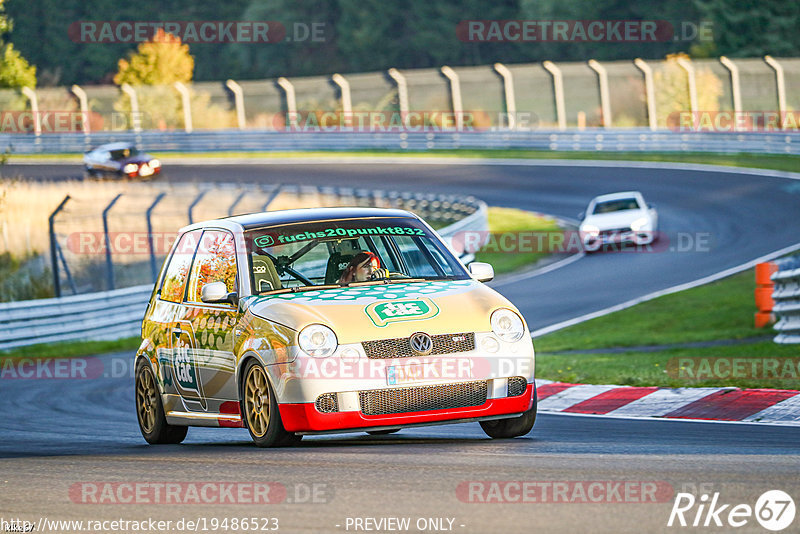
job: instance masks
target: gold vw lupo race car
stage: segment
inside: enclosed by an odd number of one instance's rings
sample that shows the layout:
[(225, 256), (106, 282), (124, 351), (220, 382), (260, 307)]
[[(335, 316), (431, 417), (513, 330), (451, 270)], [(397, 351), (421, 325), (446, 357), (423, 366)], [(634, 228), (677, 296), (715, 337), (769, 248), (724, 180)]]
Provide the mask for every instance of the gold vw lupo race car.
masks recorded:
[(197, 223), (183, 228), (161, 270), (142, 324), (142, 342), (136, 354), (135, 393), (138, 421), (144, 438), (151, 444), (178, 443), (185, 438), (188, 426), (246, 427), (257, 446), (286, 446), (299, 442), (303, 435), (363, 431), (383, 435), (408, 427), (477, 421), (491, 438), (509, 438), (527, 434), (535, 423), (536, 403), (533, 343), (523, 318), (510, 302), (483, 283), (495, 276), (490, 265), (476, 262), (465, 268), (431, 227), (414, 214), (400, 210), (356, 208), (327, 208), (268, 212)]

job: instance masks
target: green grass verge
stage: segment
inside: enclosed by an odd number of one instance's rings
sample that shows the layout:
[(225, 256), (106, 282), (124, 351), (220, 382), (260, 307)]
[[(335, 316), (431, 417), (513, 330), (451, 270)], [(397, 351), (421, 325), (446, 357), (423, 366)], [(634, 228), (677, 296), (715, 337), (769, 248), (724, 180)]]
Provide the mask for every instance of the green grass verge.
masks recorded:
[(141, 343), (141, 337), (131, 337), (117, 340), (101, 341), (80, 341), (33, 345), (0, 352), (0, 358), (42, 358), (75, 357), (124, 351), (135, 351)]
[(755, 282), (753, 269), (700, 287), (665, 296), (537, 338), (536, 343), (537, 351), (545, 352), (616, 347), (628, 347), (729, 339), (742, 339), (770, 334), (771, 329), (756, 329), (753, 324), (755, 311), (754, 294)]
[[(771, 335), (775, 332), (770, 328), (756, 329), (753, 324), (755, 308), (753, 291), (755, 287), (754, 270), (750, 270), (713, 283), (659, 298), (549, 334), (535, 340), (537, 355), (537, 377), (553, 380), (582, 383), (680, 387), (723, 386), (787, 389), (800, 389), (800, 371), (798, 367), (798, 350), (796, 346), (775, 344), (771, 341), (753, 341), (699, 348), (665, 348), (651, 352), (551, 354), (557, 351), (575, 351), (621, 347), (636, 347), (722, 340), (739, 340)], [(794, 357), (794, 368), (782, 369), (781, 379), (760, 372), (757, 378), (751, 378), (743, 369), (762, 364), (765, 358)], [(713, 358), (746, 359), (738, 373), (727, 372), (726, 362), (715, 372)], [(701, 358), (705, 360), (693, 360), (688, 368), (680, 369), (679, 358)], [(703, 369), (704, 362), (712, 367)]]
[[(797, 172), (797, 156), (775, 154), (769, 155), (740, 153), (736, 154), (701, 153), (641, 152), (544, 151), (511, 149), (486, 149), (482, 150), (464, 149), (460, 150), (397, 151), (380, 150), (332, 151), (290, 152), (213, 152), (185, 153), (153, 152), (160, 158), (296, 158), (300, 159), (305, 158), (338, 156), (353, 157), (384, 156), (398, 156), (419, 158), (432, 157), (477, 158), (567, 159), (584, 160), (617, 160), (692, 163), (751, 168), (756, 168)], [(9, 164), (19, 160), (36, 159), (71, 162), (80, 162), (83, 156), (74, 154), (58, 154), (26, 155), (20, 154), (9, 157)]]
[(540, 252), (503, 252), (498, 234), (510, 233), (516, 236), (532, 232), (543, 233), (562, 233), (561, 229), (553, 218), (518, 209), (494, 207), (489, 207), (488, 212), (489, 227), (491, 235), (486, 246), (475, 254), (476, 261), (490, 263), (493, 267), (496, 274), (508, 273), (534, 264), (550, 254), (546, 251)]
[[(614, 354), (579, 354), (561, 355), (536, 353), (536, 374), (538, 378), (574, 383), (675, 387), (714, 387), (733, 386), (747, 388), (800, 389), (800, 372), (797, 368), (799, 358), (796, 346), (776, 344), (770, 341), (746, 344), (703, 348), (673, 349), (656, 352), (634, 352)], [(790, 358), (794, 362), (791, 370), (783, 368), (783, 359), (778, 365), (781, 378), (747, 378), (754, 362), (759, 370), (765, 359)], [(718, 366), (715, 372), (715, 358), (726, 358)], [(690, 359), (690, 363), (682, 362), (681, 358)], [(759, 376), (765, 376), (759, 371)]]

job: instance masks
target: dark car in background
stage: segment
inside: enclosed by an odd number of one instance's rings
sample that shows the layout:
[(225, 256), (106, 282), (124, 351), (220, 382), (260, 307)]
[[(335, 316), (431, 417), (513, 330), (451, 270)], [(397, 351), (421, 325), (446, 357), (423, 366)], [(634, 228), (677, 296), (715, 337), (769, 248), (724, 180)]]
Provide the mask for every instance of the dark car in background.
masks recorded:
[(102, 145), (86, 152), (83, 159), (87, 177), (146, 178), (151, 178), (161, 172), (161, 162), (152, 155), (139, 151), (133, 143), (119, 142)]

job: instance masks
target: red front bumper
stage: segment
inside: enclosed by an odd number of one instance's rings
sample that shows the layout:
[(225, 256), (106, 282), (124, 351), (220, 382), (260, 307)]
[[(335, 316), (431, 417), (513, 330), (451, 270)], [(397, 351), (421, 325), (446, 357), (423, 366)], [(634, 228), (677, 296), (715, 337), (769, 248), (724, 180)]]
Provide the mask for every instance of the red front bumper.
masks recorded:
[(313, 403), (279, 404), (279, 410), (284, 428), (290, 432), (317, 432), (388, 426), (406, 426), (445, 421), (488, 417), (500, 415), (521, 413), (531, 408), (533, 400), (534, 385), (529, 383), (525, 394), (514, 397), (490, 399), (481, 406), (461, 408), (371, 416), (367, 416), (358, 411), (331, 413), (320, 413)]

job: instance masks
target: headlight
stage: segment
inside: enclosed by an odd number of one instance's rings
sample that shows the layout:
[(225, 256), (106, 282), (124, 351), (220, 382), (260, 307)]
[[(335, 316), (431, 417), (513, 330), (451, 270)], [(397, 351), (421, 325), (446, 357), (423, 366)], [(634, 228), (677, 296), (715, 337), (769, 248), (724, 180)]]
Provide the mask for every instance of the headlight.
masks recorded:
[(320, 358), (327, 357), (333, 354), (338, 346), (338, 342), (335, 333), (328, 327), (318, 324), (308, 326), (301, 331), (298, 336), (298, 343), (300, 348), (310, 356)]
[(153, 168), (157, 168), (161, 166), (161, 162), (158, 159), (154, 159), (150, 161), (150, 166)]
[(133, 163), (128, 163), (130, 164), (126, 164), (123, 168), (123, 172), (127, 174), (137, 172), (138, 170), (138, 165)]
[(633, 231), (638, 231), (640, 230), (649, 224), (649, 219), (645, 217), (641, 217), (633, 221), (630, 226)]
[(515, 313), (508, 309), (497, 309), (491, 316), (490, 320), (493, 332), (502, 340), (508, 342), (516, 342), (524, 335), (524, 326), (521, 318)]
[(590, 224), (586, 224), (580, 227), (580, 231), (588, 234), (594, 237), (598, 236), (599, 234), (599, 228), (596, 226)]

